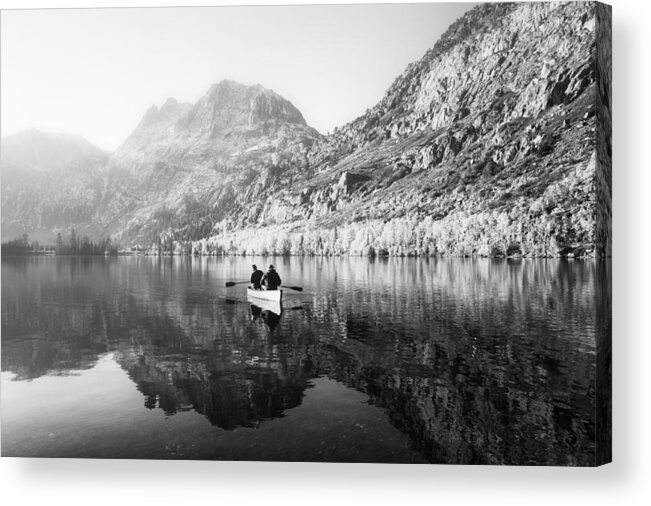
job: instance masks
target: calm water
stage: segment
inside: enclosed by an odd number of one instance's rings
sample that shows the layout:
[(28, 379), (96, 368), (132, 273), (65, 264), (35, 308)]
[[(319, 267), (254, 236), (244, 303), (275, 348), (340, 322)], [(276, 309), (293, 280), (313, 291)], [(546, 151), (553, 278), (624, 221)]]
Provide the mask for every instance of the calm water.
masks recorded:
[[(2, 258), (2, 456), (452, 463), (591, 465), (595, 459), (596, 351), (597, 329), (610, 326), (609, 309), (603, 296), (610, 268), (596, 261), (420, 259), (258, 258)], [(248, 280), (252, 260), (263, 266), (273, 260), (286, 284), (304, 286), (303, 293), (286, 291), (282, 316), (249, 305), (243, 285), (225, 288), (225, 281)]]

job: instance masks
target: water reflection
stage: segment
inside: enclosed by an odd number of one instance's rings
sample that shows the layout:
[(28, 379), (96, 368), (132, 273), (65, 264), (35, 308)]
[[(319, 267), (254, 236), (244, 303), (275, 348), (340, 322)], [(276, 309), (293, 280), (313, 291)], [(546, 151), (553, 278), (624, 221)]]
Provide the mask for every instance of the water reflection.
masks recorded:
[(281, 310), (277, 309), (276, 310), (263, 308), (255, 304), (251, 303), (250, 305), (251, 317), (252, 321), (262, 321), (269, 329), (272, 333), (274, 331), (280, 322), (280, 318), (282, 313)]
[[(23, 258), (2, 260), (2, 371), (12, 371), (19, 381), (89, 369), (109, 350), (143, 395), (143, 407), (171, 416), (186, 411), (198, 412), (219, 428), (255, 427), (300, 405), (313, 379), (324, 375), (364, 394), (393, 425), (409, 435), (413, 446), (430, 462), (467, 463), (593, 465), (596, 448), (596, 331), (607, 344), (610, 330), (609, 266), (591, 261), (534, 261), (456, 260), (285, 258), (272, 259), (286, 279), (299, 280), (307, 289), (286, 302), (289, 308), (280, 315), (247, 303), (244, 294), (224, 287), (224, 280), (246, 278), (250, 261), (239, 259), (131, 259)], [(359, 454), (359, 461), (371, 460), (369, 455)]]

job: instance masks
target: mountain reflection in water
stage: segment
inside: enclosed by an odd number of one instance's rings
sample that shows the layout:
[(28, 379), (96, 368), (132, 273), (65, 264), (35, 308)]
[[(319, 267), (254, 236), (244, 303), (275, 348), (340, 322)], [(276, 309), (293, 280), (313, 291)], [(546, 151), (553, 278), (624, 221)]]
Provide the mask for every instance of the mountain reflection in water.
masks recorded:
[[(609, 265), (593, 261), (530, 260), (514, 261), (487, 260), (274, 258), (285, 279), (304, 285), (305, 292), (287, 295), (282, 316), (249, 304), (239, 288), (224, 288), (225, 281), (247, 279), (249, 259), (123, 258), (2, 258), (2, 371), (13, 373), (13, 381), (3, 381), (3, 391), (18, 381), (64, 376), (91, 369), (109, 353), (141, 392), (143, 409), (164, 412), (168, 418), (184, 412), (200, 413), (214, 427), (227, 430), (260, 427), (269, 420), (292, 416), (314, 386), (315, 378), (326, 377), (367, 396), (379, 423), (383, 418), (409, 437), (411, 447), (429, 462), (487, 464), (591, 465), (595, 462), (596, 340), (599, 332), (609, 331)], [(21, 437), (3, 400), (3, 453), (21, 454)], [(366, 445), (352, 458), (331, 447), (326, 460), (376, 461), (383, 454), (379, 437), (375, 447)], [(360, 424), (352, 407), (321, 430), (333, 432)], [(289, 437), (301, 441), (303, 427), (285, 423)], [(270, 451), (266, 459), (283, 460), (284, 453)], [(236, 446), (228, 458), (244, 458)], [(291, 458), (318, 459), (308, 452)]]

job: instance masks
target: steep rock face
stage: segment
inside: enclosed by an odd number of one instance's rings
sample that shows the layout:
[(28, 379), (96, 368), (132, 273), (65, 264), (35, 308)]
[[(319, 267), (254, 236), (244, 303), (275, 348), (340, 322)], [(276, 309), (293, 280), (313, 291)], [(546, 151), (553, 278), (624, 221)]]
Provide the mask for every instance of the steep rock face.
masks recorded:
[(0, 163), (2, 179), (2, 238), (7, 240), (24, 233), (29, 234), (32, 239), (51, 242), (56, 232), (74, 226), (81, 228), (89, 227), (101, 197), (107, 154), (80, 136), (47, 134), (36, 130), (31, 130), (3, 138)]
[(182, 127), (190, 133), (208, 133), (214, 137), (224, 132), (237, 132), (251, 136), (266, 135), (276, 131), (283, 125), (287, 124), (306, 125), (301, 113), (289, 102), (277, 94), (258, 85), (252, 86), (245, 86), (230, 80), (226, 80), (212, 86), (206, 95), (205, 94), (182, 121)]
[[(470, 255), (517, 254), (541, 256), (603, 252), (595, 231), (598, 203), (595, 198), (596, 96), (596, 70), (607, 63), (596, 58), (596, 4), (578, 3), (486, 4), (477, 7), (455, 22), (429, 52), (397, 78), (381, 101), (366, 114), (317, 142), (308, 155), (309, 167), (299, 184), (263, 205), (259, 215), (259, 225), (276, 225), (273, 235), (285, 230), (290, 237), (314, 223), (312, 228), (336, 231), (326, 240), (333, 244), (331, 251), (350, 251), (350, 243), (342, 244), (341, 233), (359, 237), (362, 222), (377, 229), (359, 250), (380, 250), (395, 254), (434, 253)], [(246, 251), (264, 251), (264, 246), (243, 233), (227, 239), (213, 237), (217, 250), (244, 241)], [(399, 248), (390, 249), (386, 222), (396, 221), (398, 228), (411, 227)], [(428, 221), (432, 222), (415, 233), (414, 228)]]
[(592, 65), (595, 23), (593, 5), (589, 3), (534, 3), (529, 5), (507, 4), (484, 4), (474, 9), (452, 25), (432, 49), (419, 61), (411, 64), (389, 89), (382, 101), (364, 115), (336, 132), (334, 136), (323, 141), (322, 150), (315, 150), (315, 161), (338, 150), (340, 155), (360, 148), (375, 140), (400, 138), (419, 131), (434, 131), (463, 124), (473, 126), (479, 135), (499, 124), (521, 117), (535, 117), (552, 106), (571, 102), (594, 80)]

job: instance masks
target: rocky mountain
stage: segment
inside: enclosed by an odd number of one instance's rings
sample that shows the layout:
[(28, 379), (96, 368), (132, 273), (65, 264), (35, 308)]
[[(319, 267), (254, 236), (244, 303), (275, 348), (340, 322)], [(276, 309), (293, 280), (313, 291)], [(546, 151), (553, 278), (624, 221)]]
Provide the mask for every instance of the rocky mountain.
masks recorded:
[(610, 241), (610, 140), (603, 130), (609, 128), (610, 50), (610, 15), (606, 7), (593, 3), (481, 4), (454, 23), (431, 50), (396, 79), (380, 103), (349, 124), (317, 142), (308, 155), (308, 167), (299, 183), (264, 202), (258, 221), (269, 229), (218, 235), (199, 245), (201, 249), (247, 252), (421, 254), (555, 256), (559, 255), (608, 254)]
[(170, 98), (159, 110), (154, 106), (146, 114), (132, 135), (112, 154), (108, 164), (108, 184), (96, 219), (104, 230), (123, 242), (136, 242), (150, 244), (166, 237), (187, 240), (211, 235), (214, 224), (227, 219), (245, 224), (244, 202), (256, 197), (270, 181), (278, 179), (288, 184), (292, 175), (307, 163), (307, 152), (320, 136), (317, 131), (307, 125), (302, 115), (289, 101), (259, 85), (247, 86), (231, 81), (223, 81), (213, 86), (196, 104), (181, 104)]
[(111, 235), (124, 245), (139, 244), (152, 250), (217, 254), (226, 253), (448, 255), (521, 256), (608, 255), (610, 246), (610, 10), (593, 2), (504, 4), (481, 4), (456, 21), (424, 57), (408, 66), (387, 91), (383, 99), (360, 117), (325, 137), (307, 125), (301, 113), (287, 100), (265, 88), (224, 81), (213, 86), (195, 105), (169, 99), (161, 108), (151, 107), (129, 139), (108, 159), (106, 180), (92, 228), (95, 235)]
[(0, 155), (2, 216), (2, 236), (4, 241), (27, 232), (32, 239), (53, 243), (56, 231), (76, 227), (80, 229), (92, 229), (91, 223), (101, 198), (108, 154), (104, 152), (80, 136), (47, 134), (34, 129), (2, 138)]

